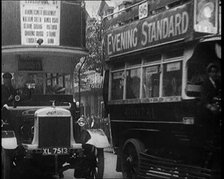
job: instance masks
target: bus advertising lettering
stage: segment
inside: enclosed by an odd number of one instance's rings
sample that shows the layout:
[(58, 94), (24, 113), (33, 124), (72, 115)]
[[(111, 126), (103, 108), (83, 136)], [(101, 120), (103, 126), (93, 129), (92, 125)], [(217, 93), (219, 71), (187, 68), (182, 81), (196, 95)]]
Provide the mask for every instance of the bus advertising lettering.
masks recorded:
[(106, 35), (105, 41), (106, 47), (106, 54), (109, 56), (125, 53), (151, 47), (165, 43), (170, 43), (170, 42), (183, 39), (190, 35), (190, 29), (192, 29), (193, 23), (193, 12), (191, 4), (186, 4), (176, 8), (172, 9), (156, 15), (148, 17), (148, 18), (137, 21), (125, 26), (123, 26), (112, 31), (108, 31)]

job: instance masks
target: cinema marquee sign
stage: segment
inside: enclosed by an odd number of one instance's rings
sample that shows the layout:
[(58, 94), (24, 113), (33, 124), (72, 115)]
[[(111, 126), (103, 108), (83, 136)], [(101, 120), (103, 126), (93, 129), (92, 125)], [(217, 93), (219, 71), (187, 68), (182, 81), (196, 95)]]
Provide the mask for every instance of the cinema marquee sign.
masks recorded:
[(135, 22), (114, 30), (108, 31), (105, 37), (106, 53), (108, 56), (112, 56), (151, 47), (183, 39), (187, 37), (190, 33), (190, 30), (193, 29), (193, 8), (192, 4), (188, 4), (181, 6), (153, 16), (151, 16), (145, 19)]

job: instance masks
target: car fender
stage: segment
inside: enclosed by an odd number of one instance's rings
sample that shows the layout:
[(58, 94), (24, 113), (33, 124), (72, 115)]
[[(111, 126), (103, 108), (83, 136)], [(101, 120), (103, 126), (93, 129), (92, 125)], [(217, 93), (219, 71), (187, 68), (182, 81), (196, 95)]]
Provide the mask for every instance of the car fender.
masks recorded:
[(95, 146), (97, 148), (105, 148), (110, 146), (108, 139), (106, 135), (102, 129), (87, 129), (86, 131), (89, 133), (90, 137), (90, 139), (85, 143)]
[(14, 131), (2, 131), (2, 139), (1, 144), (2, 148), (7, 149), (16, 149), (18, 145), (17, 143), (17, 139), (16, 139)]

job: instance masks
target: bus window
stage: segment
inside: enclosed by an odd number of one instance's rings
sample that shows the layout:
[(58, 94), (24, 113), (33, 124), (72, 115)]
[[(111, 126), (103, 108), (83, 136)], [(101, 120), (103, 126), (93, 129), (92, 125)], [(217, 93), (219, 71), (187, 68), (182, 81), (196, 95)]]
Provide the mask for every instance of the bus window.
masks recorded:
[(144, 57), (144, 64), (148, 64), (158, 62), (162, 61), (161, 60), (161, 54), (155, 54), (153, 55), (148, 55)]
[(47, 74), (46, 75), (46, 94), (70, 94), (71, 92), (71, 88), (72, 88), (70, 84), (70, 75), (59, 73), (55, 74), (49, 73)]
[(138, 59), (139, 58), (134, 58), (134, 60), (132, 60), (126, 63), (126, 67), (137, 67), (141, 65), (141, 59), (140, 58)]
[(42, 94), (44, 93), (43, 89), (44, 91), (44, 77), (43, 73), (37, 73), (21, 72), (17, 72), (19, 73), (15, 74), (15, 84), (16, 88), (22, 88), (27, 87), (28, 84), (34, 84), (34, 87), (33, 94)]
[(65, 79), (64, 77), (65, 82), (64, 80), (65, 86), (65, 94), (71, 94), (72, 92), (72, 86), (71, 79), (71, 75), (67, 74), (67, 76), (65, 73)]
[(206, 75), (206, 70), (205, 72), (206, 66), (201, 63), (189, 63), (188, 65), (187, 80), (188, 84), (199, 85), (201, 85), (203, 82)]
[(123, 95), (124, 83), (124, 72), (122, 71), (118, 72), (116, 72), (112, 73), (112, 85), (111, 96), (112, 100), (123, 99)]
[(126, 77), (126, 99), (130, 99), (139, 98), (140, 92), (140, 69), (130, 69), (132, 70), (127, 70)]
[(170, 60), (175, 58), (176, 59), (178, 57), (182, 57), (183, 55), (183, 51), (184, 53), (183, 49), (179, 48), (181, 49), (175, 50), (171, 50), (163, 54), (163, 58), (166, 60)]
[(143, 73), (143, 98), (158, 97), (159, 97), (159, 88), (160, 78), (159, 67), (158, 65), (156, 66), (152, 66), (144, 68)]
[(173, 63), (170, 63), (164, 64), (163, 83), (163, 96), (180, 96), (181, 94), (181, 89), (182, 77), (181, 62), (177, 62)]
[(200, 63), (200, 62), (196, 60), (194, 61), (190, 60), (188, 63), (187, 80), (186, 93), (188, 96), (192, 96), (197, 97), (195, 96), (200, 96), (201, 88), (201, 86), (206, 76), (206, 65), (204, 63)]
[(114, 63), (112, 67), (112, 70), (116, 70), (120, 69), (120, 70), (124, 68), (125, 65), (124, 62), (116, 62), (118, 63)]

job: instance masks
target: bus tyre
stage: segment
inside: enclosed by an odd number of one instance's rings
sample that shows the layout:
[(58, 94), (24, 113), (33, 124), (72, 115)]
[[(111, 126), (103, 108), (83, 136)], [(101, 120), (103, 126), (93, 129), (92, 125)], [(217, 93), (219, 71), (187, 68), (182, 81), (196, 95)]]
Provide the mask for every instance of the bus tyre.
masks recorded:
[(96, 160), (96, 164), (94, 168), (90, 171), (90, 177), (87, 177), (87, 179), (103, 179), (104, 171), (104, 152), (103, 148), (97, 148), (97, 152), (95, 160)]
[(2, 175), (1, 173), (2, 177), (0, 178), (5, 179), (10, 179), (11, 169), (11, 159), (6, 150), (2, 148), (1, 150), (1, 154), (2, 168)]
[(144, 151), (144, 146), (142, 142), (136, 139), (132, 138), (133, 139), (129, 139), (124, 143), (122, 151), (122, 170), (123, 178), (126, 179), (135, 179), (139, 178), (140, 160), (140, 153)]

